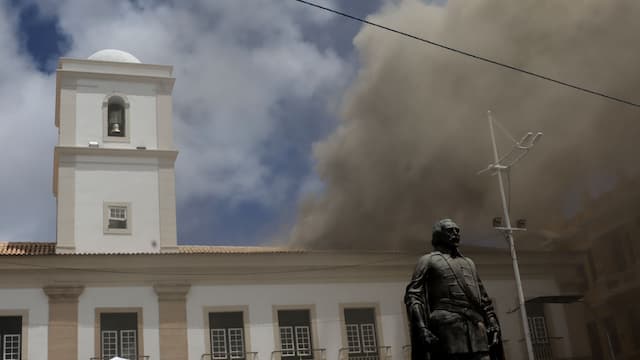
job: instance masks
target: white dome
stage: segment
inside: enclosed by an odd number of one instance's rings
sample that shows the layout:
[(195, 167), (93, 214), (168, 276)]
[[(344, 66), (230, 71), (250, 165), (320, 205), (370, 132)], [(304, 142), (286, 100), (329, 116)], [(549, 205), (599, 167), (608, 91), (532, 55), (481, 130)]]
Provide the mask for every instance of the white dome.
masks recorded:
[(108, 61), (115, 62), (138, 63), (141, 63), (141, 61), (131, 54), (127, 52), (119, 50), (113, 49), (104, 49), (99, 51), (98, 51), (87, 58), (90, 60)]

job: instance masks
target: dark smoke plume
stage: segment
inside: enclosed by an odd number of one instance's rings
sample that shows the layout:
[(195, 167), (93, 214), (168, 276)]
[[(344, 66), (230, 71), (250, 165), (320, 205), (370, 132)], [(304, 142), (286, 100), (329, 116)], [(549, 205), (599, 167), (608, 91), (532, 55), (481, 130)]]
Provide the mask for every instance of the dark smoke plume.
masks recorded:
[[(637, 146), (640, 133), (640, 110), (484, 63), (365, 25), (354, 41), (360, 55), (361, 71), (344, 99), (339, 129), (314, 147), (318, 174), (327, 187), (321, 195), (303, 200), (291, 238), (292, 245), (316, 248), (402, 249), (424, 248), (430, 238), (432, 224), (441, 217), (452, 217), (462, 225), (467, 245), (490, 235), (491, 218), (501, 214), (496, 177), (475, 174), (491, 160), (491, 149), (486, 111), (491, 109), (499, 122), (517, 139), (527, 131), (543, 131), (545, 136), (532, 153), (514, 168), (511, 175), (512, 216), (527, 218), (533, 234), (541, 234), (579, 209), (582, 200), (638, 174)], [(443, 6), (428, 5), (414, 0), (408, 0), (388, 6), (370, 20), (509, 64), (640, 103), (640, 1), (612, 1), (490, 0), (484, 1), (450, 0)], [(512, 145), (505, 133), (496, 128), (500, 148), (503, 153)]]

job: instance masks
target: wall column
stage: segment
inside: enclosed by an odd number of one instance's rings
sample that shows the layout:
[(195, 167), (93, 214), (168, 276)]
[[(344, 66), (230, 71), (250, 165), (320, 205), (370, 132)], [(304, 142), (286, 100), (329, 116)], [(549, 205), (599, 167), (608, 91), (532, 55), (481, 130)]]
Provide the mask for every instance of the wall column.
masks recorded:
[(48, 339), (48, 360), (62, 360), (77, 359), (78, 353), (78, 298), (84, 289), (84, 286), (47, 286), (42, 288), (49, 299), (49, 316)]
[(187, 284), (155, 284), (154, 289), (158, 297), (159, 313), (160, 360), (184, 360), (188, 358), (187, 324), (186, 303), (186, 296), (191, 286)]

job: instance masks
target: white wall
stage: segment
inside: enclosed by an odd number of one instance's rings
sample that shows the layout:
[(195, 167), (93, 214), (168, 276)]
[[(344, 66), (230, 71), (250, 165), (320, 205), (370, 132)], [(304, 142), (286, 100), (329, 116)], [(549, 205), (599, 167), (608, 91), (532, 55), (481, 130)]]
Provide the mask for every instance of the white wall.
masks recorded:
[(78, 316), (78, 359), (88, 359), (94, 356), (95, 342), (95, 326), (96, 308), (142, 308), (144, 355), (149, 355), (151, 359), (160, 359), (159, 340), (159, 314), (157, 296), (152, 287), (105, 287), (103, 288), (86, 288), (79, 297)]
[[(156, 99), (153, 85), (110, 81), (84, 80), (79, 82), (76, 98), (76, 146), (88, 146), (88, 141), (96, 141), (106, 148), (134, 148), (138, 146), (145, 146), (149, 149), (157, 149), (156, 112)], [(106, 96), (113, 93), (124, 94), (129, 101), (129, 120), (130, 127), (130, 143), (112, 142), (103, 143), (103, 102)]]
[[(488, 293), (494, 300), (502, 330), (507, 360), (527, 360), (521, 317), (518, 310), (518, 302), (515, 284), (515, 280), (492, 280), (483, 282)], [(560, 307), (553, 307), (553, 311), (549, 311), (550, 307), (546, 305), (545, 314), (549, 328), (549, 336), (557, 339), (551, 339), (555, 357), (569, 357), (571, 352), (564, 308)], [(525, 299), (529, 299), (540, 296), (558, 295), (560, 292), (554, 280), (531, 279), (523, 278), (523, 287)], [(548, 321), (553, 316), (553, 322)]]
[(257, 351), (260, 360), (269, 360), (271, 352), (280, 347), (275, 344), (273, 317), (273, 306), (300, 305), (315, 304), (316, 327), (312, 331), (317, 337), (318, 343), (314, 344), (314, 348), (327, 348), (327, 360), (335, 360), (338, 356), (338, 348), (343, 347), (341, 335), (340, 303), (377, 303), (380, 311), (381, 322), (378, 326), (379, 336), (382, 340), (382, 345), (392, 346), (394, 359), (401, 359), (401, 347), (407, 343), (404, 330), (403, 310), (402, 299), (405, 285), (398, 283), (378, 283), (376, 284), (315, 284), (200, 286), (192, 287), (187, 297), (187, 312), (189, 347), (189, 359), (198, 360), (203, 353), (210, 352), (205, 347), (208, 325), (205, 321), (205, 308), (210, 307), (243, 305), (248, 307), (249, 326), (247, 330), (251, 345), (250, 351)]
[(27, 349), (23, 349), (29, 360), (47, 360), (48, 350), (48, 323), (49, 311), (48, 299), (42, 289), (0, 289), (0, 311), (3, 313), (14, 311), (27, 311), (27, 319), (22, 319), (27, 321), (27, 334), (25, 334), (28, 342)]
[[(158, 180), (158, 168), (151, 159), (144, 163), (133, 163), (136, 159), (114, 159), (95, 157), (91, 157), (91, 162), (85, 161), (79, 156), (75, 172), (75, 243), (77, 252), (148, 252), (159, 251), (160, 236), (159, 219)], [(130, 212), (131, 230), (131, 235), (119, 234), (104, 234), (103, 227), (104, 216), (103, 209), (103, 202), (127, 202), (131, 204)], [(152, 246), (155, 240), (156, 247)]]
[[(403, 298), (406, 282), (398, 283), (338, 284), (321, 284), (200, 286), (192, 287), (187, 297), (187, 312), (189, 347), (189, 359), (196, 360), (204, 353), (210, 352), (205, 348), (208, 324), (205, 315), (205, 308), (210, 307), (237, 306), (248, 306), (248, 324), (247, 334), (250, 338), (251, 349), (247, 351), (258, 351), (259, 360), (270, 360), (271, 352), (279, 347), (275, 342), (273, 318), (273, 306), (315, 304), (317, 326), (312, 330), (317, 336), (318, 342), (314, 347), (327, 349), (327, 360), (334, 360), (338, 359), (338, 349), (344, 346), (341, 336), (340, 303), (378, 303), (381, 321), (378, 325), (382, 341), (381, 345), (392, 346), (392, 357), (399, 360), (403, 359), (402, 347), (409, 344)], [(507, 356), (511, 360), (526, 359), (526, 351), (524, 345), (519, 312), (507, 313), (517, 307), (517, 302), (514, 281), (504, 280), (489, 280), (483, 282), (490, 296), (495, 299), (497, 312), (501, 323)], [(543, 295), (557, 294), (555, 283), (551, 280), (541, 280), (523, 279), (527, 298)], [(550, 329), (550, 336), (567, 339), (567, 328), (563, 325), (557, 325)], [(565, 315), (562, 308), (554, 308), (553, 312), (546, 315), (554, 317), (554, 324), (565, 324)], [(570, 356), (569, 343), (555, 347), (562, 350), (555, 356)]]

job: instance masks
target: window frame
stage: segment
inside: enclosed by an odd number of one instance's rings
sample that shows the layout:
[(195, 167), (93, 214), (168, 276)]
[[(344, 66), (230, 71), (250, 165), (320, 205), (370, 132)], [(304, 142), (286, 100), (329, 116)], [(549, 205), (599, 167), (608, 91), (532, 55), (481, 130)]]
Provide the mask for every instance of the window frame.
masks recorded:
[[(19, 354), (19, 360), (28, 360), (28, 340), (29, 318), (29, 311), (25, 309), (17, 309), (15, 310), (0, 310), (0, 316), (5, 317), (21, 317), (20, 343)], [(0, 354), (0, 360), (4, 357), (4, 354)], [(4, 339), (0, 339), (0, 341), (4, 341)]]
[[(130, 202), (103, 202), (103, 230), (104, 234), (117, 235), (132, 235), (132, 207)], [(113, 208), (125, 208), (126, 216), (126, 228), (109, 228), (110, 210)]]
[[(229, 359), (246, 359), (246, 351), (245, 334), (244, 327), (240, 328), (227, 328), (227, 334), (229, 342), (229, 350), (228, 348)], [(234, 348), (235, 343), (240, 340), (241, 352)], [(239, 338), (236, 337), (239, 335)], [(238, 331), (238, 333), (235, 332)]]
[[(3, 360), (20, 360), (22, 351), (21, 346), (21, 334), (6, 334), (2, 336), (2, 342), (3, 342), (2, 346), (3, 350), (2, 357)], [(6, 354), (7, 343), (12, 340), (9, 339), (12, 337), (17, 337), (17, 341), (14, 342), (18, 345), (16, 351), (17, 349), (17, 358), (8, 358), (7, 359)]]
[(307, 325), (301, 326), (294, 326), (294, 336), (296, 355), (298, 357), (306, 357), (313, 356), (313, 352), (311, 334), (311, 324)]
[[(282, 346), (280, 331), (281, 328), (278, 316), (278, 311), (296, 310), (309, 311), (309, 330), (310, 350), (309, 348), (310, 355), (302, 357), (306, 358), (308, 357), (315, 358), (315, 351), (321, 350), (323, 349), (318, 347), (319, 342), (317, 328), (318, 328), (317, 323), (316, 308), (315, 304), (303, 304), (299, 305), (272, 305), (272, 311), (274, 342), (276, 351), (282, 351), (281, 344)], [(290, 326), (293, 331), (293, 338), (294, 342), (293, 355), (285, 356), (281, 353), (277, 358), (282, 360), (289, 359), (295, 359), (301, 357), (298, 353), (296, 345), (296, 335), (295, 326)], [(289, 327), (289, 325), (285, 325), (282, 327)]]
[[(107, 142), (130, 143), (130, 125), (131, 121), (130, 110), (130, 103), (128, 99), (124, 94), (118, 93), (111, 93), (105, 97), (102, 103), (102, 122), (103, 142)], [(119, 98), (124, 109), (124, 128), (125, 136), (110, 136), (108, 126), (108, 106), (113, 98)]]
[[(102, 339), (101, 322), (101, 314), (106, 313), (136, 313), (137, 321), (136, 336), (138, 356), (144, 356), (144, 336), (143, 309), (140, 307), (116, 307), (110, 308), (104, 307), (106, 308), (95, 308), (94, 333), (94, 355), (97, 359), (102, 357), (102, 348), (101, 343)], [(120, 342), (120, 338), (118, 338), (118, 342)]]
[[(342, 334), (342, 349), (345, 349), (347, 354), (346, 359), (352, 358), (357, 359), (373, 358), (384, 359), (385, 355), (383, 348), (385, 348), (382, 332), (380, 313), (380, 307), (379, 303), (361, 302), (363, 303), (340, 303), (340, 327)], [(350, 310), (365, 310), (373, 312), (373, 322), (355, 322), (347, 323), (347, 316), (346, 312)], [(360, 347), (358, 352), (354, 351), (352, 352), (349, 346), (349, 336), (347, 328), (348, 324), (357, 327), (358, 331), (358, 340)], [(363, 325), (371, 326), (373, 330), (373, 344), (367, 343), (365, 340), (371, 340), (371, 338), (365, 339), (365, 328), (368, 327)]]
[[(378, 348), (376, 336), (376, 328), (375, 323), (363, 323), (359, 325), (361, 330), (360, 332), (362, 340), (362, 353), (367, 354), (378, 353)], [(364, 330), (368, 327), (368, 331)]]
[[(384, 353), (380, 349), (385, 347), (381, 324), (380, 309), (379, 303), (364, 302), (360, 303), (342, 303), (339, 305), (340, 311), (340, 318), (342, 337), (342, 348), (347, 349), (347, 353), (351, 354), (349, 347), (346, 317), (345, 311), (361, 309), (373, 310), (374, 323), (366, 323), (373, 325), (374, 333), (374, 352), (365, 352), (365, 348), (371, 349), (363, 344), (364, 337), (362, 325), (366, 324), (362, 323), (350, 324), (353, 325), (357, 325), (359, 333), (360, 351), (359, 353), (354, 352), (353, 354), (360, 354), (360, 356), (368, 356), (372, 355), (376, 356), (380, 359), (384, 358)], [(408, 321), (405, 317), (405, 320), (408, 324)]]
[[(252, 353), (250, 336), (249, 309), (248, 305), (240, 305), (238, 306), (205, 306), (203, 309), (203, 318), (206, 330), (205, 333), (205, 349), (206, 353), (212, 352), (212, 330), (214, 329), (209, 316), (212, 313), (235, 312), (241, 312), (243, 321), (242, 334), (244, 345), (244, 354), (243, 358), (246, 360), (251, 360), (250, 356)], [(227, 355), (226, 359), (230, 360), (233, 359), (242, 359), (231, 356), (231, 349), (229, 345), (225, 343), (227, 350)], [(228, 337), (228, 329), (239, 329), (237, 328), (225, 328)], [(210, 359), (214, 359), (212, 353)], [(221, 357), (219, 360), (223, 360)]]
[(544, 303), (531, 303), (526, 304), (527, 324), (532, 342), (534, 354), (536, 359), (546, 360), (554, 358), (554, 350), (551, 341), (551, 334), (548, 320), (552, 319), (547, 315), (547, 310)]
[[(348, 353), (362, 353), (363, 350), (360, 333), (360, 327), (356, 324), (346, 324), (345, 322), (345, 326), (347, 341), (347, 346), (346, 346)], [(355, 339), (350, 334), (350, 328), (352, 333), (355, 329)]]
[[(278, 329), (279, 329), (280, 343), (281, 357), (296, 357), (295, 336), (294, 326), (279, 326)], [(285, 348), (284, 344), (286, 343), (282, 342), (283, 338), (283, 330), (288, 333), (286, 338), (290, 338), (290, 341), (287, 341), (287, 345)]]
[[(229, 352), (227, 348), (227, 328), (211, 328), (210, 326), (209, 330), (211, 339), (211, 356), (213, 360), (222, 359), (228, 359)], [(223, 350), (222, 352), (216, 351), (215, 346), (219, 344), (219, 340), (215, 339), (214, 340), (214, 336), (218, 336), (221, 334), (222, 336), (222, 341), (221, 343)], [(217, 354), (223, 354), (221, 356)]]

